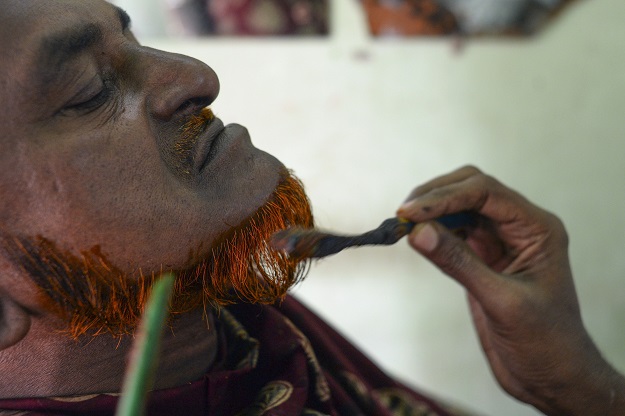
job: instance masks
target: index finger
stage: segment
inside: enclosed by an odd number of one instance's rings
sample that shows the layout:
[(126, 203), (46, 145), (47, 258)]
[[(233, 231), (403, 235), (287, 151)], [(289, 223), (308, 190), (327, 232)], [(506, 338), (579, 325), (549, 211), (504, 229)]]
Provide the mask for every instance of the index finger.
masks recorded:
[(460, 182), (474, 175), (482, 174), (481, 170), (473, 166), (467, 165), (447, 174), (439, 176), (415, 188), (404, 201), (408, 202), (437, 188)]
[(398, 216), (414, 222), (421, 222), (464, 211), (473, 211), (499, 224), (515, 222), (525, 216), (532, 217), (542, 210), (529, 202), (526, 198), (475, 168), (467, 167), (436, 179), (418, 188), (413, 191), (414, 197), (399, 208), (397, 212)]

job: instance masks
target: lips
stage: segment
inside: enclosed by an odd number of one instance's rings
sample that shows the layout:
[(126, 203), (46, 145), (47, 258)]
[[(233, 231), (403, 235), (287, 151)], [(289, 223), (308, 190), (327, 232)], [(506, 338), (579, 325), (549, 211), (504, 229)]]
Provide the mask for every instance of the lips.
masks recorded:
[(214, 159), (216, 153), (217, 144), (221, 135), (224, 131), (224, 123), (218, 118), (214, 117), (209, 123), (207, 127), (204, 130), (197, 138), (196, 147), (194, 153), (194, 170), (199, 173)]

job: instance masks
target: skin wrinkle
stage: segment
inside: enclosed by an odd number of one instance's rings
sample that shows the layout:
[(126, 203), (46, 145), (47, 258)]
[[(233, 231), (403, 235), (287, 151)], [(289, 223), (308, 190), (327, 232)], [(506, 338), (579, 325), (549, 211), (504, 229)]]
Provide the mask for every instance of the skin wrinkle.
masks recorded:
[[(309, 202), (298, 179), (288, 175), (280, 184), (271, 198), (252, 216), (217, 240), (209, 256), (190, 269), (175, 271), (178, 275), (171, 308), (172, 315), (179, 315), (201, 307), (217, 307), (239, 301), (262, 303), (272, 303), (284, 297), (288, 289), (303, 278), (307, 269), (306, 263), (298, 263), (287, 255), (270, 249), (266, 241), (275, 231), (294, 225), (309, 228), (313, 225)], [(128, 276), (109, 262), (98, 245), (78, 256), (59, 250), (55, 243), (43, 237), (3, 236), (3, 247), (14, 264), (28, 274), (38, 288), (41, 301), (50, 312), (69, 322), (66, 332), (74, 338), (87, 333), (99, 334), (108, 333), (119, 336), (133, 333), (147, 300), (152, 285), (158, 273), (143, 274), (140, 270), (138, 276)]]
[(114, 91), (111, 91), (111, 98), (106, 105), (107, 108), (104, 110), (109, 113), (103, 117), (101, 115), (101, 120), (98, 122), (97, 127), (103, 127), (109, 124), (116, 123), (121, 117), (125, 111), (120, 99), (118, 92), (119, 88), (117, 80), (113, 79), (108, 79), (104, 81), (111, 84), (104, 88), (110, 88)]

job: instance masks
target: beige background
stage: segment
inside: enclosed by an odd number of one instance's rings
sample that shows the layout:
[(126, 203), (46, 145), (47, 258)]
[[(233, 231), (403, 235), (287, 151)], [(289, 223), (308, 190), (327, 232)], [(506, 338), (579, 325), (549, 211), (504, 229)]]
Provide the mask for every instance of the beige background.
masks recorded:
[[(122, 4), (136, 20), (135, 26), (145, 44), (199, 57), (213, 67), (220, 76), (223, 89), (213, 108), (224, 121), (247, 125), (256, 144), (278, 156), (298, 173), (307, 185), (320, 226), (356, 233), (373, 227), (392, 214), (413, 186), (464, 164), (475, 164), (528, 196), (533, 201), (561, 215), (571, 235), (571, 254), (585, 321), (601, 350), (620, 370), (625, 371), (625, 155), (625, 3), (621, 0), (583, 1), (571, 8), (548, 30), (535, 40), (479, 40), (468, 42), (462, 50), (451, 40), (372, 40), (367, 37), (363, 17), (355, 1), (333, 1), (333, 36), (315, 40), (202, 40), (161, 38), (164, 29), (157, 24), (142, 25), (151, 13), (162, 22), (162, 12), (152, 5), (148, 11), (141, 11), (142, 2)], [(391, 374), (486, 415), (533, 416), (536, 411), (507, 397), (495, 384), (485, 363), (466, 310), (463, 289), (436, 271), (402, 242), (394, 247), (355, 250), (318, 262), (295, 293), (344, 332)]]

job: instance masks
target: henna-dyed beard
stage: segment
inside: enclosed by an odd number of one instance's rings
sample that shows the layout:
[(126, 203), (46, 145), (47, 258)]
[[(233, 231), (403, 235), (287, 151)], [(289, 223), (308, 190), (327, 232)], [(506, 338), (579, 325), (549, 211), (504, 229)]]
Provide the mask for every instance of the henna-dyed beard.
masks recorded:
[[(286, 171), (284, 176), (272, 195), (253, 215), (217, 239), (208, 255), (195, 266), (182, 270), (170, 270), (177, 275), (170, 310), (173, 316), (185, 313), (200, 307), (216, 307), (234, 302), (273, 303), (285, 296), (289, 288), (304, 278), (308, 263), (299, 262), (269, 247), (267, 241), (275, 231), (296, 225), (307, 228), (314, 226), (310, 204), (299, 180)], [(77, 255), (62, 251), (51, 241), (41, 236), (35, 238), (20, 236), (9, 237), (4, 235), (2, 239), (3, 247), (11, 260), (28, 275), (39, 289), (41, 299), (47, 309), (68, 323), (66, 333), (75, 338), (87, 333), (96, 335), (107, 333), (117, 336), (133, 333), (146, 303), (153, 283), (164, 270), (127, 274), (115, 267), (97, 247)]]

